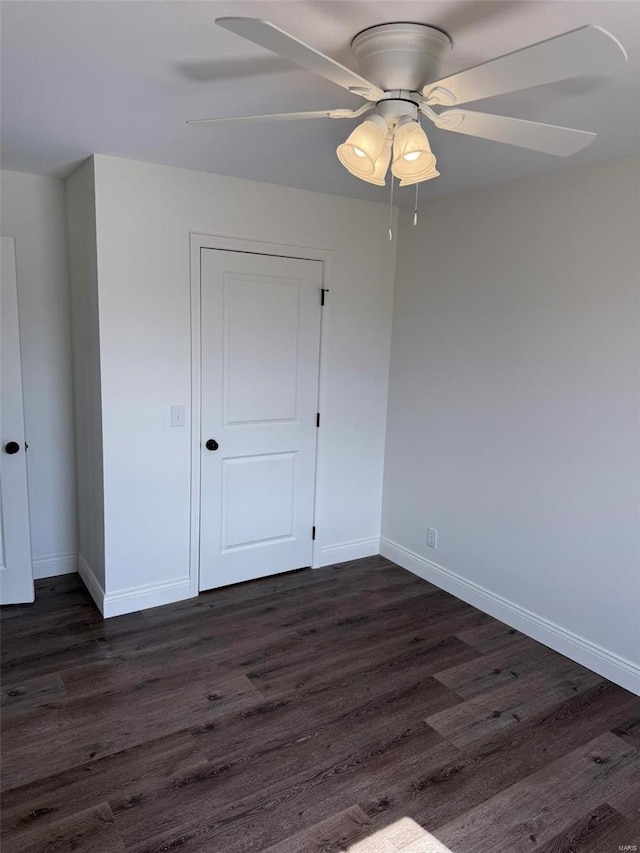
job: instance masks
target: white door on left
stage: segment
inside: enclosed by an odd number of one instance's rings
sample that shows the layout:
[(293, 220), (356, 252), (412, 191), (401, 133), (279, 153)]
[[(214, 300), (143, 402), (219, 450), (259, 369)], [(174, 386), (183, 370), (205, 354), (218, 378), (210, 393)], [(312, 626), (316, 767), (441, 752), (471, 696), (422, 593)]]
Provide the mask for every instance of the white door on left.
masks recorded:
[(0, 585), (0, 605), (30, 602), (34, 600), (31, 554), (23, 400), (19, 336), (15, 247), (14, 238), (2, 236), (1, 241), (0, 319)]

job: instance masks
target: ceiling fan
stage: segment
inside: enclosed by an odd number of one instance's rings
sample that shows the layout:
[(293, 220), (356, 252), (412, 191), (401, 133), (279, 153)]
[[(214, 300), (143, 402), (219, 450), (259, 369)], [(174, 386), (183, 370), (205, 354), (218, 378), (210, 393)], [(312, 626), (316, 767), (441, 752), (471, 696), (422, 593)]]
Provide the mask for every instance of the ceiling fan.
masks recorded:
[[(358, 109), (340, 109), (190, 120), (188, 124), (208, 124), (230, 121), (265, 121), (322, 118), (357, 118), (369, 113), (366, 118), (337, 149), (338, 159), (355, 177), (382, 186), (389, 166), (402, 187), (437, 177), (436, 162), (420, 120), (423, 115), (439, 129), (474, 136), (560, 156), (572, 155), (594, 141), (595, 133), (458, 108), (466, 103), (579, 76), (612, 74), (626, 62), (626, 52), (617, 39), (599, 26), (585, 26), (537, 43), (444, 78), (438, 77), (443, 56), (453, 45), (450, 35), (435, 26), (417, 23), (390, 23), (369, 27), (355, 36), (350, 45), (361, 75), (344, 66), (268, 22), (255, 18), (227, 17), (217, 19), (216, 24), (362, 97), (366, 102)], [(437, 112), (433, 107), (453, 107)]]

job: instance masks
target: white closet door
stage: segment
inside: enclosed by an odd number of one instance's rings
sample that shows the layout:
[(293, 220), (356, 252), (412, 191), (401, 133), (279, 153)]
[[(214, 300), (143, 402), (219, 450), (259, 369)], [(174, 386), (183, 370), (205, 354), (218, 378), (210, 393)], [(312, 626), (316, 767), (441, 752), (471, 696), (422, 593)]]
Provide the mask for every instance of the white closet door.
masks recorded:
[(203, 248), (201, 257), (202, 401), (200, 589), (208, 589), (311, 565), (314, 503), (322, 275), (321, 262)]

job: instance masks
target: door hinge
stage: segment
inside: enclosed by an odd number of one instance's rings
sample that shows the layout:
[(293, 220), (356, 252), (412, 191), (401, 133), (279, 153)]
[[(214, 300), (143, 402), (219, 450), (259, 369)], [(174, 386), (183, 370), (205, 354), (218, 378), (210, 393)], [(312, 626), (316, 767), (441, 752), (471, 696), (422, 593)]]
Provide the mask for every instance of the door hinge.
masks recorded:
[(329, 289), (325, 288), (321, 288), (321, 306), (325, 306), (325, 294), (329, 292)]
[(312, 540), (315, 540), (316, 538), (316, 528), (314, 525), (312, 528)]
[(317, 413), (316, 420), (316, 427), (319, 428), (320, 426), (320, 413)]

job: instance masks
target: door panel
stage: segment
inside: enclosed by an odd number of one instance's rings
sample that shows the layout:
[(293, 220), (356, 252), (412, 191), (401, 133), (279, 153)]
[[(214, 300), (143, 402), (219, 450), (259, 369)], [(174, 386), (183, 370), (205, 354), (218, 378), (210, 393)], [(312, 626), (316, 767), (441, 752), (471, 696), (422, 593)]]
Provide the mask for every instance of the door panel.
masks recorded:
[[(207, 589), (311, 565), (315, 475), (316, 420), (318, 385), (322, 273), (321, 262), (209, 249), (201, 250), (201, 301), (202, 405), (200, 589)], [(206, 450), (206, 439), (216, 439), (217, 450)]]
[(0, 576), (0, 604), (32, 602), (34, 598), (32, 570), (25, 448), (25, 435), (19, 337), (15, 248), (14, 238), (2, 236), (1, 245), (0, 318)]
[(226, 274), (225, 279), (225, 401), (226, 424), (256, 423), (265, 421), (292, 420), (296, 419), (298, 348), (300, 325), (299, 287), (294, 283), (281, 281), (264, 276), (254, 277)]
[(296, 452), (281, 453), (223, 459), (223, 531), (222, 552), (235, 548), (285, 540), (291, 541), (294, 535), (296, 477), (295, 479)]

